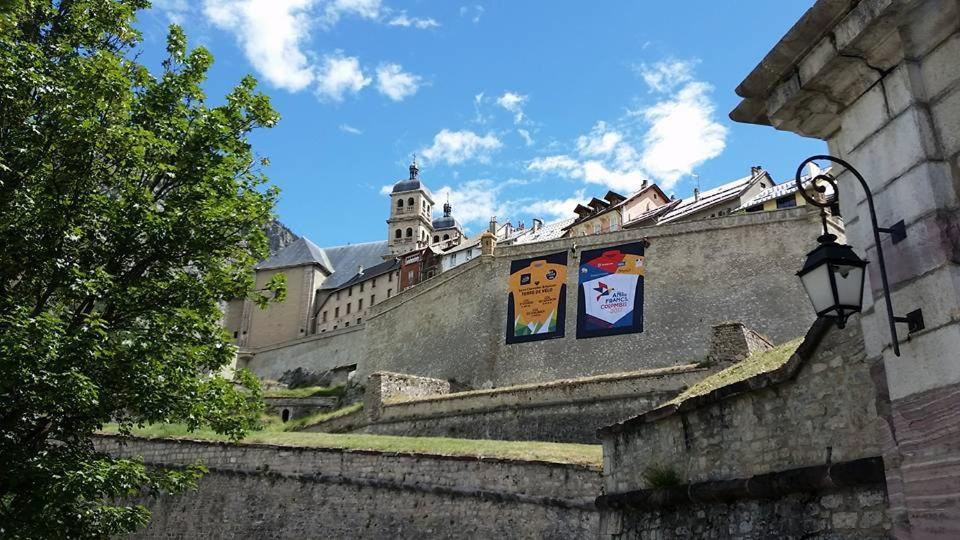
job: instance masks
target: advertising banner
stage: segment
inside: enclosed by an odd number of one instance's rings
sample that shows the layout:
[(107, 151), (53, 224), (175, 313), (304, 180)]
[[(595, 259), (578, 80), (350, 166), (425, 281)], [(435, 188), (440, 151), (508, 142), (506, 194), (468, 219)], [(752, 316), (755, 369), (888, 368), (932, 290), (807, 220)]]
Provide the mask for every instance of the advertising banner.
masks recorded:
[(539, 257), (511, 261), (509, 285), (506, 343), (518, 343), (548, 339), (564, 337), (567, 269), (567, 252), (561, 252)]
[(643, 332), (643, 294), (645, 267), (644, 262), (644, 241), (605, 248), (583, 251), (580, 256), (578, 282), (577, 339)]

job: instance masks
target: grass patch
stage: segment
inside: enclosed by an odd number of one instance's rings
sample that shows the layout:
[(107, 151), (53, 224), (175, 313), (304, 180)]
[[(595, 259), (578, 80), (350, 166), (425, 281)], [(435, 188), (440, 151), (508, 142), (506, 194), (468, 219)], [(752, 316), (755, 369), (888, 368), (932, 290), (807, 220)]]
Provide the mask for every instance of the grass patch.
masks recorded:
[(299, 398), (312, 397), (335, 396), (343, 395), (345, 387), (341, 385), (329, 387), (317, 386), (289, 389), (277, 389), (265, 390), (262, 397), (273, 398)]
[[(596, 445), (518, 441), (473, 440), (432, 437), (408, 437), (362, 434), (342, 434), (272, 431), (268, 425), (264, 430), (251, 433), (238, 444), (251, 444), (258, 443), (305, 447), (376, 451), (395, 453), (416, 453), (446, 456), (488, 457), (506, 459), (533, 460), (584, 466), (599, 470), (602, 466), (602, 446)], [(167, 424), (148, 426), (134, 430), (133, 434), (138, 436), (195, 439), (223, 441), (227, 438), (207, 430), (188, 432), (185, 426)], [(117, 434), (117, 425), (108, 425), (100, 432), (106, 434)]]
[(331, 411), (315, 413), (286, 423), (283, 431), (299, 431), (306, 427), (352, 414), (363, 409), (363, 402), (359, 402)]
[(682, 482), (678, 473), (672, 468), (666, 466), (652, 465), (643, 470), (642, 477), (649, 489), (659, 489), (679, 486)]
[(677, 396), (665, 404), (679, 404), (693, 397), (704, 395), (724, 386), (748, 379), (756, 375), (772, 371), (782, 366), (792, 355), (800, 344), (803, 338), (797, 338), (764, 352), (755, 354), (732, 366), (705, 378)]

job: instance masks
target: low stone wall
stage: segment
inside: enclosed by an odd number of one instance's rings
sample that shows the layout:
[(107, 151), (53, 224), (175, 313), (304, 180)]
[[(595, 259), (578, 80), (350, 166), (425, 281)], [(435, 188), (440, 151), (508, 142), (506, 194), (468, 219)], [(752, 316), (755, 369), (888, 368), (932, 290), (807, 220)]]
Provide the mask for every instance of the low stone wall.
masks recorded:
[(364, 342), (366, 335), (363, 324), (328, 332), (292, 341), (248, 351), (241, 351), (238, 367), (251, 369), (260, 379), (266, 380), (279, 381), (286, 373), (300, 368), (309, 372), (321, 373), (343, 367), (357, 364), (363, 360)]
[[(890, 534), (879, 437), (881, 397), (877, 396), (872, 373), (883, 373), (866, 361), (859, 321), (853, 320), (841, 331), (822, 321), (815, 324), (791, 358), (782, 366), (676, 404), (671, 404), (603, 429), (605, 495), (599, 502), (606, 502), (603, 538), (679, 538), (693, 536), (744, 538), (793, 537), (824, 535), (833, 538), (880, 538)], [(681, 485), (669, 489), (652, 485), (655, 471), (670, 471)], [(842, 472), (831, 472), (833, 463), (844, 463)], [(683, 501), (671, 500), (671, 493), (682, 495)], [(845, 492), (833, 493), (844, 485), (850, 487)]]
[(166, 496), (147, 502), (154, 515), (148, 528), (139, 534), (139, 538), (462, 538), (466, 536), (481, 538), (585, 538), (595, 536), (599, 521), (592, 501), (601, 488), (599, 472), (585, 467), (542, 462), (256, 445), (233, 445), (211, 442), (150, 439), (131, 439), (124, 447), (116, 437), (97, 437), (97, 448), (115, 455), (140, 456), (150, 465), (182, 466), (202, 460), (210, 470), (195, 492), (174, 497)]
[(742, 360), (753, 354), (768, 350), (773, 347), (772, 342), (764, 336), (746, 327), (741, 322), (725, 322), (712, 327), (710, 347), (707, 357), (707, 362), (734, 362)]
[(381, 404), (378, 415), (365, 431), (370, 433), (421, 436), (445, 436), (461, 438), (596, 443), (596, 431), (599, 427), (628, 418), (659, 405), (709, 373), (695, 365), (676, 367), (516, 386), (499, 389), (464, 392)]
[(375, 419), (379, 417), (384, 406), (392, 401), (445, 394), (450, 391), (450, 382), (442, 380), (397, 373), (377, 372), (370, 375), (365, 384), (364, 398), (364, 408), (370, 418)]

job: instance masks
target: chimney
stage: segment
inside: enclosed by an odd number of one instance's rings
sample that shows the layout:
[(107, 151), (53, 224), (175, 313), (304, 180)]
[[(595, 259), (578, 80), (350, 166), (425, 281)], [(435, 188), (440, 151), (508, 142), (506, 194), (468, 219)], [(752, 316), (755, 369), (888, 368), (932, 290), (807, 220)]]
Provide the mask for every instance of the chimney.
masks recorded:
[(489, 232), (495, 235), (497, 231), (497, 220), (496, 216), (491, 216), (489, 224)]
[(758, 165), (756, 165), (751, 167), (751, 176), (755, 177), (756, 176), (757, 176), (763, 171), (762, 166)]
[(359, 265), (358, 267), (358, 271), (357, 273), (362, 276), (364, 273), (364, 269), (363, 265)]
[(649, 181), (646, 179), (645, 178), (642, 182), (641, 186), (641, 190), (646, 189), (649, 185)]
[(693, 191), (694, 200), (697, 201), (699, 201), (700, 197), (700, 189), (695, 187)]
[(533, 221), (532, 229), (533, 231), (537, 231), (542, 228), (543, 224), (542, 220), (538, 218), (534, 218)]
[(519, 230), (523, 230), (525, 229), (525, 225), (523, 221), (520, 221), (518, 228)]

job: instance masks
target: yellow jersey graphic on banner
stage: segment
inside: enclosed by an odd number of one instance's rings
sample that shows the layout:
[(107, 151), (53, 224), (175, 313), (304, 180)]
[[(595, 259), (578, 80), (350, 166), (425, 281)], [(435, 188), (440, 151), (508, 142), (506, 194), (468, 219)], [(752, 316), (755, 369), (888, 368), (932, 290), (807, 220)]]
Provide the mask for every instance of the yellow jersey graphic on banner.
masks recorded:
[(557, 331), (558, 311), (562, 289), (566, 282), (567, 274), (567, 265), (558, 264), (539, 259), (531, 261), (529, 265), (511, 272), (509, 284), (514, 308), (514, 336), (521, 336), (551, 333)]

